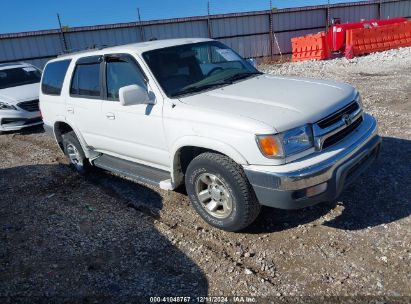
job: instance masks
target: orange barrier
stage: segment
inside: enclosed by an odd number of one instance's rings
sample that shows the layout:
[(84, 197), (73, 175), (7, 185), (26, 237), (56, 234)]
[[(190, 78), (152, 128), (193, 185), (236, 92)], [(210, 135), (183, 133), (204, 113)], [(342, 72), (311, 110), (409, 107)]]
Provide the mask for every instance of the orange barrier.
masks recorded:
[(400, 23), (376, 27), (370, 28), (347, 30), (346, 37), (345, 57), (349, 59), (353, 58), (355, 56), (402, 47), (411, 46), (411, 21)]
[(321, 33), (309, 35), (293, 38), (291, 39), (292, 45), (292, 61), (317, 60), (321, 60), (326, 59), (330, 57), (330, 52), (327, 43), (326, 33), (322, 32)]

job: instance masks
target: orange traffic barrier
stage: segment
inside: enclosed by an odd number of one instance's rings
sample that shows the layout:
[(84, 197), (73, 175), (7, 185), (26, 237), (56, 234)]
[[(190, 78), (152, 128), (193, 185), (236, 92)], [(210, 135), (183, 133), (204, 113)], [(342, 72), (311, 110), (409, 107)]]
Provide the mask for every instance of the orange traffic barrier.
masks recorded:
[(326, 59), (330, 57), (330, 52), (328, 47), (327, 42), (326, 36), (324, 32), (321, 33), (292, 38), (291, 40), (292, 44), (292, 61), (317, 60), (321, 60)]
[(347, 30), (346, 35), (346, 42), (345, 57), (350, 59), (355, 56), (402, 47), (411, 46), (411, 21), (370, 28), (356, 29)]

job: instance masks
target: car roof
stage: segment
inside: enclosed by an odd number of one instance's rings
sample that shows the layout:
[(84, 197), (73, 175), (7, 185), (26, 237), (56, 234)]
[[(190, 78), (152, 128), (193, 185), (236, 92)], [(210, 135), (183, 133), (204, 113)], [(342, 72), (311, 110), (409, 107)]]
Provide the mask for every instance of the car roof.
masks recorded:
[(14, 63), (4, 63), (0, 64), (0, 70), (4, 70), (14, 68), (31, 67), (32, 67), (32, 65), (27, 63), (21, 62), (16, 62)]
[(182, 38), (180, 39), (172, 39), (156, 40), (123, 45), (98, 49), (79, 51), (79, 52), (60, 55), (59, 57), (49, 61), (57, 61), (63, 59), (75, 59), (87, 56), (100, 55), (108, 53), (135, 53), (140, 54), (147, 51), (169, 47), (174, 46), (209, 41), (213, 41), (212, 39), (204, 38)]

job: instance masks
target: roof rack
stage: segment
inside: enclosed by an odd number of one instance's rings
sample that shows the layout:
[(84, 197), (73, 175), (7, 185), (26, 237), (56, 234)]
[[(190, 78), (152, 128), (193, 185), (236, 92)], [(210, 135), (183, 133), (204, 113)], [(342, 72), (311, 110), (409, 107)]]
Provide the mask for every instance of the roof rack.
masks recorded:
[(10, 62), (4, 63), (0, 63), (0, 68), (3, 67), (15, 65), (26, 65), (28, 64), (20, 61), (15, 61), (17, 62)]
[(101, 50), (108, 47), (107, 45), (99, 45), (93, 44), (85, 49), (77, 50), (72, 50), (68, 52), (58, 54), (57, 58), (58, 57), (63, 57), (69, 55), (85, 53), (91, 51), (95, 50), (93, 51)]

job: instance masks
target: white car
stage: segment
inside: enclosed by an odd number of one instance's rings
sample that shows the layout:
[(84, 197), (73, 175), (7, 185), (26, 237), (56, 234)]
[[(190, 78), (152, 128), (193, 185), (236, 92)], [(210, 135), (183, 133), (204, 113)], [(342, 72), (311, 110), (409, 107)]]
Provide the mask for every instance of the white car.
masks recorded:
[(301, 208), (337, 198), (347, 184), (353, 182), (378, 154), (381, 140), (377, 133), (377, 122), (372, 116), (363, 112), (361, 98), (357, 90), (348, 85), (331, 81), (265, 75), (222, 43), (208, 39), (175, 39), (140, 43), (66, 55), (49, 61), (43, 73), (40, 97), (40, 104), (46, 131), (54, 137), (77, 171), (84, 173), (93, 165), (163, 189), (172, 190), (184, 183), (193, 206), (202, 218), (211, 225), (229, 231), (238, 231), (252, 223), (259, 213), (261, 205), (287, 209)]
[(8, 64), (0, 64), (0, 133), (4, 131), (10, 131), (19, 130), (26, 127), (42, 124), (41, 115), (39, 109), (39, 87), (41, 76), (41, 71), (37, 68), (29, 64), (23, 63), (12, 63)]

